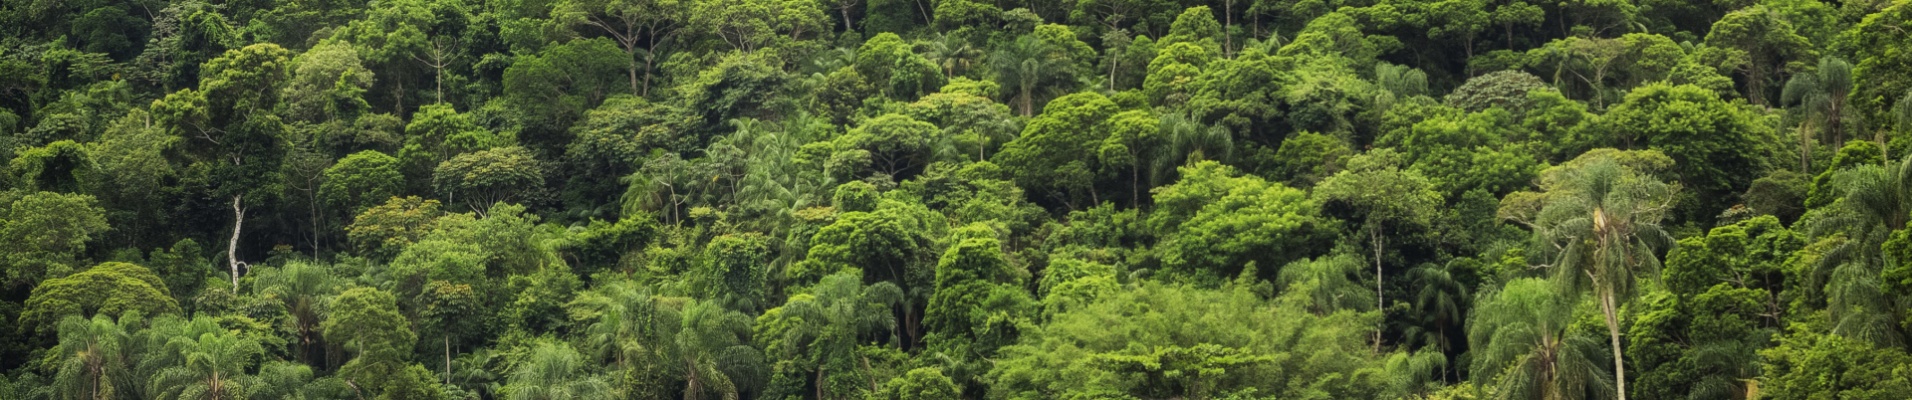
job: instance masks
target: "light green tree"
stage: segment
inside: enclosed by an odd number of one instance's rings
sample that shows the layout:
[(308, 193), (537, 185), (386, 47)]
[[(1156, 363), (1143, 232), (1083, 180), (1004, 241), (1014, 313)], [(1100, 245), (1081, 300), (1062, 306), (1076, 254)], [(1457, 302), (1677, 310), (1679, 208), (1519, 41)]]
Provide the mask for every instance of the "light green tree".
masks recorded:
[(1620, 331), (1620, 309), (1638, 293), (1639, 279), (1656, 277), (1660, 262), (1656, 252), (1671, 245), (1671, 238), (1659, 224), (1672, 206), (1674, 187), (1624, 166), (1614, 159), (1602, 157), (1557, 167), (1548, 173), (1557, 174), (1555, 179), (1543, 178), (1544, 200), (1534, 219), (1534, 248), (1552, 271), (1555, 281), (1565, 289), (1591, 293), (1608, 327), (1614, 363), (1615, 387), (1621, 399), (1625, 397), (1626, 379)]

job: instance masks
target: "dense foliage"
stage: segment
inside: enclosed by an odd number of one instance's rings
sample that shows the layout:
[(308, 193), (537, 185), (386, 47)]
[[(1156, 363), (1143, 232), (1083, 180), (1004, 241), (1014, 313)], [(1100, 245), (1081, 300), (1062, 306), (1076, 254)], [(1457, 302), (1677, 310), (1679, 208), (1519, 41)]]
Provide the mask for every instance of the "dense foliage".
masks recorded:
[(1626, 399), (1903, 399), (1912, 386), (1912, 0), (290, 0), (12, 0), (0, 2), (0, 399)]

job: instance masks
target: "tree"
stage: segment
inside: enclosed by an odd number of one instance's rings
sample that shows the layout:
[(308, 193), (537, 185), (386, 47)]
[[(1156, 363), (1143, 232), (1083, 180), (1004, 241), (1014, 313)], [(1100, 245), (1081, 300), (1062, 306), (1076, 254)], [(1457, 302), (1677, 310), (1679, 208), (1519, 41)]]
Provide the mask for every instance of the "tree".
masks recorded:
[(358, 55), (346, 41), (326, 41), (297, 57), (281, 95), (285, 102), (285, 114), (291, 121), (320, 124), (331, 124), (335, 129), (370, 111), (371, 106), (364, 99), (364, 93), (373, 86), (374, 74), (363, 66)]
[(54, 349), (56, 354), (63, 355), (52, 383), (57, 392), (68, 398), (83, 399), (113, 399), (136, 391), (140, 382), (130, 375), (135, 360), (129, 359), (133, 339), (127, 329), (136, 329), (140, 318), (135, 313), (122, 316), (118, 322), (104, 314), (87, 317), (71, 314), (59, 322), (58, 345)]
[(1303, 397), (1313, 395), (1340, 398), (1390, 398), (1403, 395), (1390, 382), (1393, 372), (1382, 372), (1382, 359), (1371, 352), (1362, 338), (1378, 315), (1345, 310), (1319, 316), (1308, 310), (1305, 294), (1285, 293), (1272, 302), (1255, 294), (1256, 290), (1244, 281), (1213, 289), (1143, 281), (1055, 314), (1011, 346), (1003, 347), (989, 373), (988, 397), (1011, 399), (1069, 398), (1227, 398), (1237, 396)]
[(804, 260), (789, 266), (784, 272), (788, 280), (799, 286), (822, 280), (832, 275), (855, 270), (869, 282), (887, 281), (900, 288), (900, 293), (907, 295), (909, 306), (901, 308), (904, 338), (912, 345), (920, 342), (919, 330), (920, 312), (926, 298), (933, 292), (935, 276), (936, 241), (948, 231), (947, 218), (918, 203), (886, 199), (879, 202), (875, 211), (840, 213), (834, 222), (818, 229), (808, 242), (810, 247)]
[(1591, 348), (1599, 345), (1595, 340), (1574, 333), (1568, 328), (1573, 319), (1574, 308), (1569, 295), (1556, 291), (1557, 285), (1538, 279), (1526, 278), (1509, 282), (1495, 292), (1483, 293), (1469, 322), (1469, 341), (1473, 356), (1471, 375), (1474, 379), (1491, 380), (1506, 398), (1533, 399), (1581, 399), (1605, 397), (1613, 389), (1613, 383), (1603, 378)]
[(22, 193), (15, 191), (0, 194), (0, 223), (0, 261), (5, 268), (5, 281), (0, 287), (30, 287), (46, 280), (65, 276), (73, 272), (92, 239), (109, 229), (104, 213), (91, 195), (47, 192)]
[[(1624, 102), (1615, 106), (1602, 116), (1602, 123), (1609, 131), (1624, 134), (1623, 143), (1638, 143), (1663, 152), (1680, 166), (1677, 170), (1680, 182), (1698, 198), (1707, 199), (1730, 198), (1748, 186), (1755, 176), (1744, 172), (1764, 170), (1775, 153), (1772, 144), (1781, 143), (1769, 126), (1758, 122), (1758, 118), (1742, 107), (1728, 103), (1709, 91), (1692, 85), (1670, 86), (1662, 82), (1636, 88), (1628, 94)], [(1714, 211), (1696, 208), (1701, 204), (1692, 204), (1679, 211), (1683, 220), (1695, 220)]]
[(371, 288), (359, 287), (346, 290), (335, 297), (330, 307), (332, 311), (322, 323), (325, 338), (352, 351), (354, 357), (338, 370), (339, 376), (370, 393), (385, 393), (388, 385), (400, 378), (399, 372), (405, 369), (405, 356), (418, 340), (409, 322), (399, 311), (395, 298), (391, 293)]
[(943, 68), (921, 55), (915, 53), (911, 46), (894, 33), (883, 32), (864, 42), (857, 50), (853, 65), (858, 73), (869, 79), (880, 88), (883, 93), (893, 98), (908, 100), (933, 92), (942, 86), (944, 81)]
[(695, 0), (688, 5), (687, 23), (690, 28), (717, 37), (723, 44), (747, 54), (769, 46), (781, 33), (793, 40), (799, 40), (807, 33), (819, 33), (828, 28), (829, 22), (820, 2), (804, 1), (730, 0)]
[(1659, 224), (1672, 204), (1672, 187), (1606, 158), (1590, 160), (1584, 164), (1553, 172), (1561, 175), (1554, 185), (1546, 188), (1544, 204), (1534, 217), (1535, 247), (1539, 254), (1548, 254), (1555, 279), (1573, 290), (1591, 292), (1605, 320), (1610, 335), (1615, 371), (1615, 387), (1620, 398), (1625, 398), (1626, 388), (1625, 368), (1620, 339), (1619, 309), (1637, 294), (1637, 282), (1641, 275), (1652, 276), (1660, 267), (1657, 251), (1670, 244), (1670, 238)]
[[(218, 331), (191, 335), (173, 336), (165, 340), (161, 358), (168, 366), (161, 369), (151, 379), (152, 390), (157, 393), (156, 398), (198, 398), (218, 400), (247, 398), (247, 390), (255, 381), (248, 373), (264, 355), (264, 348), (256, 341), (228, 331)], [(209, 317), (199, 316), (189, 323), (195, 325), (213, 325)]]
[(924, 317), (930, 349), (961, 359), (991, 356), (998, 347), (1012, 343), (1020, 324), (1027, 323), (1035, 307), (1033, 299), (1023, 290), (1026, 272), (1014, 269), (1004, 258), (996, 231), (984, 224), (977, 223), (956, 229), (951, 238), (955, 242), (944, 253), (936, 266), (936, 285)]
[(444, 195), (447, 201), (464, 204), (472, 209), (483, 213), (495, 204), (522, 201), (530, 194), (542, 188), (545, 183), (541, 164), (527, 149), (513, 146), (486, 150), (458, 155), (440, 164), (434, 171), (432, 180), (436, 191)]
[(877, 399), (890, 400), (955, 400), (960, 398), (961, 392), (959, 387), (939, 369), (934, 367), (923, 367), (910, 370), (902, 376), (894, 378), (885, 383), (882, 389), (871, 395)]
[(1095, 93), (1078, 93), (1059, 98), (1046, 105), (1042, 114), (1025, 125), (1021, 137), (1008, 143), (991, 160), (1003, 166), (1020, 187), (1071, 204), (1087, 199), (1089, 204), (1100, 203), (1100, 198), (1094, 191), (1095, 173), (1102, 171), (1094, 155), (1106, 139), (1105, 122), (1117, 112), (1117, 106), (1106, 97)]
[(321, 265), (308, 262), (290, 262), (281, 267), (260, 269), (253, 280), (254, 292), (281, 306), (289, 319), (287, 323), (293, 335), (294, 357), (301, 362), (315, 361), (323, 357), (322, 319), (328, 310), (329, 298), (340, 290), (341, 282)]
[(906, 179), (935, 159), (935, 146), (943, 140), (943, 131), (934, 125), (903, 114), (891, 113), (869, 119), (834, 141), (838, 152), (859, 150), (867, 152), (875, 169), (898, 180)]
[(382, 152), (367, 150), (346, 156), (324, 171), (324, 180), (319, 189), (327, 204), (350, 215), (357, 215), (403, 192), (404, 178), (400, 172), (398, 160)]
[(1782, 104), (1796, 106), (1804, 115), (1799, 129), (1801, 137), (1801, 173), (1808, 173), (1811, 169), (1811, 143), (1817, 139), (1813, 133), (1821, 128), (1831, 134), (1833, 146), (1844, 147), (1846, 126), (1863, 126), (1856, 123), (1857, 116), (1847, 105), (1852, 90), (1851, 65), (1835, 57), (1826, 57), (1821, 59), (1816, 70), (1794, 75), (1786, 84), (1782, 93)]
[(596, 107), (603, 101), (622, 90), (614, 89), (629, 68), (628, 54), (619, 49), (613, 41), (605, 38), (574, 40), (545, 48), (535, 54), (519, 54), (503, 72), (500, 82), (503, 99), (515, 110), (513, 114), (524, 128), (518, 135), (519, 141), (528, 146), (546, 150), (558, 150), (572, 139), (565, 128), (572, 126), (586, 111)]
[[(684, 23), (684, 5), (678, 0), (572, 0), (553, 5), (553, 17), (573, 26), (593, 28), (611, 37), (627, 55), (628, 65), (627, 70), (632, 95), (648, 97), (654, 57), (661, 50), (658, 46), (675, 38)], [(638, 59), (644, 59), (642, 80), (639, 76)]]
[(749, 312), (756, 312), (769, 306), (764, 303), (769, 295), (767, 266), (772, 256), (769, 239), (761, 234), (749, 232), (738, 234), (725, 234), (713, 238), (707, 243), (697, 268), (688, 276), (690, 283), (703, 298), (710, 299), (734, 310)]
[(87, 317), (98, 315), (117, 316), (132, 313), (151, 316), (179, 313), (180, 309), (161, 279), (145, 268), (134, 264), (118, 262), (107, 262), (68, 276), (46, 280), (32, 290), (19, 316), (21, 334), (37, 335), (54, 333), (61, 320), (72, 315)]
[(287, 63), (291, 52), (268, 42), (231, 50), (205, 64), (198, 88), (181, 90), (153, 103), (152, 110), (159, 124), (185, 141), (187, 151), (199, 163), (207, 165), (205, 179), (213, 196), (231, 199), (234, 221), (226, 258), (235, 292), (243, 263), (238, 257), (238, 245), (246, 212), (245, 198), (250, 197), (262, 201), (273, 194), (275, 186), (275, 176), (284, 152), (283, 124), (273, 112), (280, 104), (280, 86), (287, 78)]
[(511, 371), (506, 384), (502, 390), (505, 398), (515, 400), (548, 400), (578, 398), (608, 398), (615, 392), (606, 381), (589, 373), (582, 357), (570, 345), (560, 342), (542, 341), (529, 350), (526, 360)]
[[(1258, 176), (1241, 174), (1233, 168), (1211, 161), (1203, 161), (1180, 169), (1181, 180), (1153, 191), (1156, 210), (1147, 218), (1147, 225), (1160, 235), (1159, 251), (1164, 270), (1191, 278), (1211, 281), (1239, 275), (1247, 265), (1277, 266), (1310, 256), (1310, 250), (1323, 248), (1333, 228), (1333, 222), (1320, 216), (1321, 206), (1302, 191), (1264, 180)], [(1263, 272), (1272, 276), (1274, 271), (1271, 267)]]
[(1833, 324), (1831, 332), (1855, 339), (1869, 341), (1877, 345), (1895, 345), (1904, 343), (1905, 337), (1891, 320), (1900, 305), (1882, 292), (1891, 287), (1883, 284), (1880, 274), (1890, 271), (1903, 276), (1903, 269), (1886, 267), (1897, 262), (1885, 258), (1890, 248), (1885, 247), (1896, 227), (1906, 226), (1912, 206), (1912, 188), (1905, 185), (1908, 174), (1912, 174), (1912, 154), (1898, 162), (1888, 162), (1883, 165), (1863, 165), (1836, 173), (1832, 186), (1845, 193), (1844, 198), (1834, 202), (1838, 207), (1811, 226), (1810, 236), (1816, 240), (1833, 235), (1844, 234), (1845, 240), (1837, 242), (1808, 269), (1812, 287), (1824, 289), (1829, 313)]
[(1094, 57), (1094, 51), (1075, 37), (1073, 32), (1059, 25), (1041, 25), (1034, 32), (1004, 43), (992, 52), (989, 61), (998, 81), (1009, 85), (1004, 94), (1013, 99), (1024, 118), (1033, 116), (1039, 103), (1057, 93), (1066, 93), (1075, 87), (1080, 71)]
[[(1855, 63), (1852, 70), (1853, 90), (1849, 97), (1852, 106), (1870, 130), (1879, 131), (1893, 123), (1892, 110), (1898, 105), (1908, 104), (1897, 100), (1912, 89), (1912, 62), (1906, 59), (1904, 49), (1912, 40), (1900, 33), (1912, 25), (1912, 5), (1904, 2), (1893, 2), (1877, 12), (1867, 16), (1840, 35), (1834, 42), (1833, 50), (1839, 54), (1850, 54)], [(1908, 124), (1900, 123), (1898, 130), (1908, 130)]]
[[(1366, 231), (1375, 268), (1377, 310), (1386, 308), (1383, 273), (1383, 256), (1387, 227), (1394, 226), (1397, 230), (1426, 226), (1442, 199), (1426, 178), (1412, 171), (1402, 171), (1392, 151), (1379, 150), (1350, 159), (1348, 168), (1324, 180), (1314, 188), (1313, 197), (1330, 209), (1343, 208), (1361, 222), (1361, 230)], [(1377, 329), (1376, 343), (1377, 353), (1381, 343)]]
[(1897, 348), (1880, 348), (1863, 341), (1834, 334), (1818, 333), (1800, 325), (1789, 327), (1788, 334), (1778, 338), (1779, 345), (1761, 351), (1761, 368), (1764, 372), (1760, 380), (1762, 398), (1785, 399), (1802, 399), (1834, 393), (1843, 398), (1862, 399), (1883, 399), (1912, 388), (1912, 380), (1905, 374), (1912, 369), (1912, 357)]
[(758, 320), (754, 336), (763, 338), (765, 353), (778, 361), (772, 368), (772, 377), (765, 394), (769, 396), (812, 396), (803, 389), (813, 387), (817, 399), (846, 398), (863, 388), (871, 388), (873, 383), (856, 353), (860, 345), (871, 343), (873, 338), (894, 339), (898, 323), (891, 310), (903, 301), (904, 291), (891, 282), (879, 282), (868, 285), (852, 270), (825, 276), (813, 286), (792, 295), (784, 305), (766, 311)]
[(438, 219), (444, 215), (437, 200), (428, 200), (413, 196), (388, 198), (383, 204), (367, 209), (356, 216), (353, 223), (346, 228), (348, 240), (358, 253), (381, 258), (395, 257), (406, 247), (419, 240), (436, 227)]
[(1756, 5), (1729, 13), (1714, 23), (1704, 40), (1708, 45), (1736, 52), (1738, 65), (1734, 66), (1745, 75), (1746, 96), (1753, 105), (1766, 105), (1769, 100), (1765, 89), (1781, 72), (1801, 69), (1803, 61), (1813, 58), (1816, 54), (1811, 43), (1796, 33), (1793, 24), (1778, 13), (1765, 6)]
[(1130, 205), (1141, 206), (1142, 170), (1147, 169), (1153, 170), (1154, 160), (1144, 160), (1154, 155), (1150, 150), (1165, 146), (1167, 141), (1160, 127), (1161, 119), (1146, 111), (1130, 110), (1111, 116), (1108, 121), (1109, 134), (1098, 150), (1098, 155), (1106, 169), (1128, 166), (1130, 178), (1131, 200)]

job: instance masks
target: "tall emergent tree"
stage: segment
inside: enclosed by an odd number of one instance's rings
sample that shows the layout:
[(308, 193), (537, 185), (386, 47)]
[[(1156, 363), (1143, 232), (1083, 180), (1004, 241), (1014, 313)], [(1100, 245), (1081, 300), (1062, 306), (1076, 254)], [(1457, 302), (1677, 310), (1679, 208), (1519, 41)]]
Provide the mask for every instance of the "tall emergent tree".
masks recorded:
[(1624, 400), (1626, 379), (1620, 336), (1619, 309), (1636, 294), (1637, 282), (1642, 276), (1657, 277), (1660, 263), (1656, 252), (1671, 244), (1671, 238), (1659, 225), (1672, 206), (1674, 187), (1622, 165), (1607, 152), (1596, 152), (1544, 172), (1541, 183), (1545, 192), (1532, 196), (1516, 194), (1503, 201), (1503, 215), (1509, 215), (1509, 205), (1524, 200), (1537, 200), (1539, 207), (1531, 219), (1536, 253), (1546, 255), (1555, 280), (1564, 289), (1591, 292), (1604, 318), (1610, 337), (1617, 397)]

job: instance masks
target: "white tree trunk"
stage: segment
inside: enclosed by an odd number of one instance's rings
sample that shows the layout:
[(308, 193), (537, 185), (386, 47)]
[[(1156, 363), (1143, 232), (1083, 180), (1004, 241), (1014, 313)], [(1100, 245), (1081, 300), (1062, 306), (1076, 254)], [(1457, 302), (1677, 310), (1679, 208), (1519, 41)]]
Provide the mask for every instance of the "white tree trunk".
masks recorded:
[(244, 209), (241, 207), (242, 195), (235, 195), (233, 198), (233, 210), (235, 214), (235, 220), (233, 229), (228, 246), (228, 262), (231, 273), (231, 280), (235, 294), (238, 289), (238, 284), (237, 280), (240, 275), (240, 267), (242, 263), (236, 259), (236, 247), (241, 234), (244, 216)]

